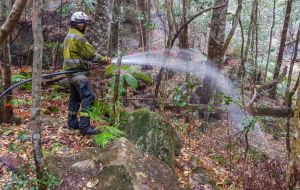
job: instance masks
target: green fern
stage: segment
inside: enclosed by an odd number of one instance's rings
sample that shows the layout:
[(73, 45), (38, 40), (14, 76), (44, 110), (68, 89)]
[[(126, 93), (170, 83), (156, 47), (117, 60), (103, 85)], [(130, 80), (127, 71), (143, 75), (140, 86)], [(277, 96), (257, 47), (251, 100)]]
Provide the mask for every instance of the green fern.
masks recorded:
[(94, 136), (93, 139), (93, 140), (95, 144), (100, 146), (103, 147), (108, 144), (108, 143), (117, 139), (125, 135), (125, 133), (117, 128), (117, 126), (106, 126), (103, 132)]
[(138, 86), (138, 82), (135, 77), (128, 73), (126, 74), (123, 75), (123, 76), (127, 85), (131, 87), (132, 89), (136, 89)]
[[(147, 74), (141, 71), (140, 67), (138, 66), (134, 66), (124, 65), (120, 67), (121, 72), (120, 76), (119, 91), (118, 89), (119, 96), (124, 94), (127, 92), (127, 88), (129, 87), (133, 89), (137, 89), (138, 87), (138, 79), (143, 81), (147, 83), (148, 84), (152, 84), (153, 82), (151, 77)], [(113, 77), (111, 83), (111, 92), (114, 92), (115, 84), (115, 77), (117, 69), (117, 66), (115, 65), (110, 65), (110, 66), (106, 68), (105, 75), (108, 77)]]
[(150, 75), (147, 74), (142, 72), (133, 72), (132, 74), (135, 78), (143, 81), (147, 83), (148, 84), (153, 84), (153, 81)]
[(31, 74), (29, 73), (23, 73), (19, 74), (16, 74), (12, 75), (11, 79), (13, 83), (22, 81), (23, 80), (31, 78)]
[(88, 113), (92, 121), (96, 121), (100, 122), (104, 121), (104, 117), (105, 115), (109, 115), (110, 117), (111, 113), (111, 108), (106, 102), (99, 100), (94, 103), (93, 107), (88, 110)]
[(32, 104), (32, 101), (30, 100), (15, 99), (12, 100), (8, 103), (14, 106), (17, 106), (30, 105)]

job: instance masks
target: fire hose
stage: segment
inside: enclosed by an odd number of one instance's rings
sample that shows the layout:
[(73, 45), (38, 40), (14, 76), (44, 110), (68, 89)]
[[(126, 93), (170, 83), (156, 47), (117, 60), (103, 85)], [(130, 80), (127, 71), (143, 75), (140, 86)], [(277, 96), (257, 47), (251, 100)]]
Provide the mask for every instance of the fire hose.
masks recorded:
[[(42, 78), (45, 79), (51, 78), (56, 76), (68, 74), (72, 74), (80, 72), (88, 71), (88, 70), (92, 69), (91, 67), (90, 69), (78, 70), (73, 70), (58, 72), (47, 74), (42, 75)], [(2, 92), (1, 91), (0, 98), (0, 99), (17, 87), (21, 85), (32, 81), (32, 78), (31, 78), (24, 80), (17, 83), (11, 86)]]

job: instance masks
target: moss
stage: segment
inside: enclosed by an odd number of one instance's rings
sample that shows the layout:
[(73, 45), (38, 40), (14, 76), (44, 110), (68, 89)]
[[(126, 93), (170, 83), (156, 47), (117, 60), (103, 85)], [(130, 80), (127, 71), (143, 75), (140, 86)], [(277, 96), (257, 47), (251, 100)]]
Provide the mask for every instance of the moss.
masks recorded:
[(150, 154), (155, 156), (167, 164), (173, 169), (174, 169), (175, 142), (175, 132), (173, 128), (165, 122), (163, 117), (158, 113), (152, 112), (147, 109), (141, 109), (131, 112), (127, 118), (128, 122), (126, 129), (128, 135), (128, 139), (134, 141), (136, 145), (146, 153)]
[(100, 174), (99, 178), (100, 182), (98, 186), (98, 189), (115, 190), (134, 190), (133, 186), (132, 181), (129, 176), (124, 166), (110, 166), (103, 168), (103, 169)]

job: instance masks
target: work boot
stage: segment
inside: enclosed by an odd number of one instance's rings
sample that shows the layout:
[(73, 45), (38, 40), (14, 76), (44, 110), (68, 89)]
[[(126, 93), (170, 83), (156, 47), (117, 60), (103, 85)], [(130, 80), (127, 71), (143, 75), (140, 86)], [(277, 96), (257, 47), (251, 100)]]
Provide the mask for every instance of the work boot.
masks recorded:
[(101, 133), (101, 131), (97, 129), (90, 127), (86, 127), (88, 128), (80, 129), (80, 133), (83, 135), (95, 135)]
[(99, 133), (102, 131), (92, 128), (90, 125), (90, 118), (88, 117), (81, 116), (80, 118), (79, 127), (80, 133), (83, 135), (94, 135)]
[(68, 118), (68, 127), (72, 129), (76, 129), (75, 130), (79, 129), (79, 123), (76, 115), (69, 115)]

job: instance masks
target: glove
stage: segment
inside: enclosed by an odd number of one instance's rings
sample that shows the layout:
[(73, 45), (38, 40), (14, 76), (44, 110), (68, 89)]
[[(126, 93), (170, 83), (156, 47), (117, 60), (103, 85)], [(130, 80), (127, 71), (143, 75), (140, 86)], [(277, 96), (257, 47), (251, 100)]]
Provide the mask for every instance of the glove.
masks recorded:
[(107, 57), (108, 56), (104, 56), (101, 58), (101, 62), (105, 64), (111, 64), (111, 58)]

